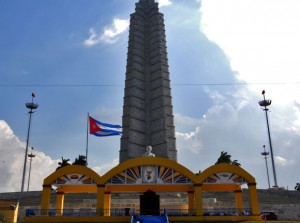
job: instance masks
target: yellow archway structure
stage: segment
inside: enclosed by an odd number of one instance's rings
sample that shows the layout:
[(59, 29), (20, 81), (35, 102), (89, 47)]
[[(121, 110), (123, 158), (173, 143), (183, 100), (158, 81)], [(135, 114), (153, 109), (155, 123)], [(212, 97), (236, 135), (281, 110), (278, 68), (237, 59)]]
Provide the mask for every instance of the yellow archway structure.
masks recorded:
[[(101, 194), (100, 180), (101, 178), (96, 172), (89, 168), (84, 166), (78, 165), (70, 165), (58, 169), (46, 178), (44, 180), (42, 195), (42, 210), (48, 210), (50, 207), (50, 198), (51, 194), (52, 186), (56, 187), (56, 215), (63, 215), (64, 195), (66, 193), (75, 193), (90, 192), (94, 192), (98, 194)], [(101, 197), (97, 197), (97, 209), (103, 206)]]
[(110, 217), (111, 193), (126, 193), (131, 192), (142, 193), (150, 190), (154, 192), (184, 192), (188, 193), (188, 210), (194, 210), (188, 213), (197, 219), (206, 219), (203, 209), (202, 193), (208, 191), (222, 191), (235, 193), (236, 207), (237, 210), (243, 210), (243, 206), (241, 185), (247, 184), (249, 188), (249, 194), (252, 212), (253, 220), (258, 220), (259, 216), (258, 203), (255, 178), (241, 167), (230, 164), (220, 164), (214, 165), (208, 168), (201, 173), (195, 174), (185, 167), (176, 162), (169, 159), (157, 157), (141, 157), (125, 161), (118, 165), (102, 176), (100, 176), (90, 168), (78, 165), (71, 165), (59, 169), (47, 177), (44, 181), (42, 196), (42, 210), (49, 210), (51, 189), (52, 186), (56, 187), (56, 216), (63, 216), (64, 196), (65, 193), (77, 193), (92, 192), (97, 194), (97, 215)]
[[(195, 174), (185, 167), (181, 165), (176, 162), (169, 159), (157, 157), (142, 157), (129, 160), (120, 164), (101, 177), (101, 183), (106, 185), (106, 191), (115, 192), (144, 192), (150, 189), (156, 192), (175, 192), (186, 191), (190, 190), (190, 185), (194, 182), (196, 182), (197, 178)], [(157, 182), (157, 178), (161, 180), (162, 171), (171, 170), (178, 176), (183, 176), (192, 182), (187, 184), (189, 185), (183, 184), (180, 186), (178, 183), (176, 188), (170, 187), (170, 183), (166, 184)], [(133, 168), (133, 169), (137, 175), (136, 181), (132, 183), (116, 184), (109, 182), (112, 178), (119, 174)], [(154, 182), (138, 182), (139, 177), (142, 178), (142, 170), (137, 170), (141, 167), (164, 167), (159, 169), (160, 172), (156, 173), (158, 175), (153, 178)], [(172, 179), (171, 178), (170, 174), (168, 179)], [(155, 172), (151, 173), (155, 174)]]
[(241, 167), (232, 164), (220, 163), (222, 164), (217, 164), (210, 167), (203, 171), (198, 177), (198, 181), (199, 185), (195, 187), (197, 187), (199, 191), (222, 191), (233, 192), (235, 193), (236, 207), (239, 211), (243, 210), (243, 206), (241, 185), (247, 183), (249, 190), (249, 195), (252, 212), (252, 215), (259, 216), (258, 201), (255, 178)]

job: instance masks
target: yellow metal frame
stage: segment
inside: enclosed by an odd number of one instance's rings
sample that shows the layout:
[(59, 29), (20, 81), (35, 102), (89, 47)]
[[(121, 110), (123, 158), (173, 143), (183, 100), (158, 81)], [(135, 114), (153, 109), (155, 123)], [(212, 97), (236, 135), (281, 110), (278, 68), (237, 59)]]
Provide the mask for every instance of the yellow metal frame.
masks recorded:
[[(47, 177), (44, 181), (42, 196), (42, 209), (47, 210), (50, 206), (50, 202), (51, 184), (58, 178), (68, 174), (83, 174), (91, 178), (95, 184), (83, 185), (59, 185), (57, 189), (57, 198), (56, 203), (57, 215), (63, 217), (60, 222), (64, 222), (63, 219), (68, 219), (72, 222), (71, 217), (61, 216), (63, 212), (64, 193), (71, 193), (92, 192), (97, 194), (97, 209), (104, 210), (103, 216), (94, 216), (97, 218), (109, 218), (112, 223), (114, 219), (120, 219), (116, 222), (121, 221), (121, 218), (110, 216), (110, 210), (111, 197), (111, 193), (138, 192), (138, 193), (150, 190), (157, 192), (188, 192), (188, 208), (196, 210), (196, 216), (169, 217), (175, 221), (178, 219), (185, 220), (197, 218), (198, 220), (223, 218), (224, 219), (239, 218), (236, 216), (221, 216), (217, 217), (209, 216), (203, 216), (203, 212), (202, 193), (206, 191), (222, 191), (235, 193), (236, 209), (243, 210), (242, 190), (240, 184), (213, 184), (205, 183), (205, 179), (217, 173), (231, 173), (242, 177), (247, 182), (249, 189), (249, 194), (252, 211), (252, 216), (243, 216), (249, 220), (260, 220), (255, 178), (241, 167), (230, 164), (219, 164), (211, 166), (199, 174), (195, 174), (185, 167), (172, 160), (159, 157), (141, 157), (126, 161), (113, 168), (102, 177), (88, 167), (77, 165), (71, 165), (59, 169)], [(162, 166), (173, 169), (191, 180), (190, 184), (107, 184), (111, 178), (128, 169), (144, 165)], [(25, 222), (35, 222), (42, 217), (32, 217), (25, 217)], [(86, 217), (87, 221), (93, 221), (91, 217)], [(51, 222), (56, 222), (52, 216), (51, 217)], [(44, 222), (48, 222), (46, 218)], [(83, 219), (79, 221), (85, 222)]]
[(5, 222), (13, 223), (17, 222), (17, 216), (19, 207), (19, 203), (17, 201), (9, 200), (0, 200), (0, 215), (2, 215), (5, 219), (4, 223)]

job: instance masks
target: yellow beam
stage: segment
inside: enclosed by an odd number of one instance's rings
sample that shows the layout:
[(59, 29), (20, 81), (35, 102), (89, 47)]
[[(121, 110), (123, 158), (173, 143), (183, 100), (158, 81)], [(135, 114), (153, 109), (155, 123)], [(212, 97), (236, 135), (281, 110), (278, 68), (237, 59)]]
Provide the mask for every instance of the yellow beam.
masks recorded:
[(95, 192), (96, 194), (97, 190), (97, 185), (95, 184), (91, 184), (93, 185), (67, 185), (61, 186), (57, 188), (57, 191), (61, 192), (70, 193), (80, 193), (91, 192)]
[(219, 192), (217, 191), (222, 192), (233, 192), (240, 189), (240, 185), (234, 184), (203, 184), (203, 186), (202, 190), (205, 191), (211, 192), (212, 191)]
[(149, 190), (151, 190), (155, 192), (184, 192), (193, 191), (195, 187), (191, 184), (143, 184), (139, 185), (133, 184), (121, 184), (119, 185), (106, 185), (105, 190), (107, 192), (145, 192)]

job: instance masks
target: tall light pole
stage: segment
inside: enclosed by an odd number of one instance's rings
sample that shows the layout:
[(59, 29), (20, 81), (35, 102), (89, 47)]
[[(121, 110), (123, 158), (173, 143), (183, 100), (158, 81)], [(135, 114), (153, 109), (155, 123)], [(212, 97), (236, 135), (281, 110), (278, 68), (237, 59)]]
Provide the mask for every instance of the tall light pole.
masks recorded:
[(32, 93), (32, 101), (28, 103), (26, 103), (26, 107), (30, 110), (29, 113), (29, 121), (27, 135), (26, 145), (25, 154), (24, 165), (23, 169), (23, 173), (21, 189), (21, 193), (25, 192), (24, 191), (24, 185), (26, 172), (26, 168), (28, 152), (29, 141), (30, 135), (30, 131), (32, 115), (34, 112), (34, 110), (38, 108), (38, 104), (37, 104), (33, 102), (33, 97), (34, 99), (35, 95), (36, 94)]
[(270, 190), (270, 184), (269, 175), (268, 166), (267, 157), (269, 154), (270, 153), (265, 150), (265, 145), (263, 145), (263, 148), (264, 150), (261, 154), (264, 156), (266, 167), (267, 172), (268, 186)]
[(28, 155), (30, 161), (29, 174), (28, 179), (27, 192), (29, 191), (30, 180), (31, 172), (32, 160), (35, 156), (33, 153), (33, 148), (34, 150), (33, 146), (31, 149), (31, 153), (29, 154)]
[(265, 115), (267, 124), (268, 136), (270, 149), (271, 157), (272, 166), (274, 179), (274, 187), (276, 188), (278, 187), (276, 173), (274, 159), (272, 144), (270, 130), (268, 116), (268, 110), (270, 109), (266, 108), (271, 105), (271, 100), (266, 100), (265, 97), (265, 90), (262, 91), (263, 98), (264, 99), (258, 102), (261, 107), (263, 107), (264, 112), (265, 110)]

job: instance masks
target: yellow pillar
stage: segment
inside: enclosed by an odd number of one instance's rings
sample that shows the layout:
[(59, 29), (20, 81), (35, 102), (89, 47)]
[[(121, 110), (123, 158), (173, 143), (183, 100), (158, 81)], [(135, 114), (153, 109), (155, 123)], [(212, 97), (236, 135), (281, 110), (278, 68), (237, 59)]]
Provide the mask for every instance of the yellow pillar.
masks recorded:
[(188, 191), (188, 207), (189, 215), (191, 215), (195, 214), (195, 198), (194, 191)]
[(41, 203), (42, 213), (44, 215), (48, 215), (48, 211), (50, 207), (50, 203), (51, 189), (51, 185), (43, 185), (42, 198), (42, 205)]
[(236, 190), (234, 191), (235, 195), (236, 208), (239, 214), (240, 213), (243, 211), (243, 203), (242, 190)]
[(96, 208), (97, 206), (98, 215), (99, 215), (103, 216), (104, 212), (103, 213), (104, 209), (104, 193), (105, 185), (97, 185), (97, 201)]
[(260, 215), (259, 210), (258, 201), (258, 197), (256, 187), (256, 183), (248, 183), (249, 192), (249, 196), (251, 205), (252, 213), (253, 216), (258, 216)]
[(1, 200), (0, 201), (0, 217), (4, 217), (3, 222), (8, 223), (15, 223), (17, 222), (18, 212), (19, 204), (17, 201)]
[(109, 192), (105, 192), (104, 195), (104, 216), (110, 216), (111, 200), (111, 193)]
[(64, 204), (64, 192), (57, 192), (56, 195), (56, 215), (61, 216), (63, 214)]
[(196, 215), (199, 216), (203, 216), (203, 211), (202, 190), (202, 184), (196, 184), (194, 185), (195, 191), (195, 201)]

